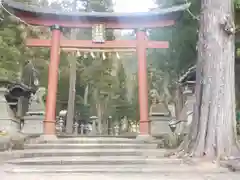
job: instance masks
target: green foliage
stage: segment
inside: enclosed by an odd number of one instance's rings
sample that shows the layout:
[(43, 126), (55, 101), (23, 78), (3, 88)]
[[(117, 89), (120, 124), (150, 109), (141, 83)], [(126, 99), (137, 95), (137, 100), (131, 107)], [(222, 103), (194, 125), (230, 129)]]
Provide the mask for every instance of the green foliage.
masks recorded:
[[(150, 68), (150, 72), (151, 70), (155, 77), (152, 82), (151, 86), (159, 91), (161, 96), (166, 98), (168, 93), (171, 93), (175, 86), (176, 82), (181, 74), (187, 69), (191, 66), (195, 64), (196, 60), (196, 51), (198, 22), (196, 17), (198, 16), (200, 8), (200, 2), (196, 0), (187, 1), (192, 3), (189, 11), (184, 12), (183, 16), (178, 21), (175, 26), (156, 29), (150, 31), (150, 38), (156, 40), (162, 40), (169, 41), (169, 49), (153, 50), (149, 52), (149, 65), (155, 68)], [(162, 5), (162, 1), (158, 1), (159, 6), (170, 6), (176, 4), (184, 3), (184, 1), (170, 0), (172, 1), (165, 1), (166, 3)], [(193, 18), (193, 14), (196, 16)]]
[(11, 20), (8, 15), (4, 12), (2, 12), (2, 16), (5, 19), (1, 22), (0, 27), (1, 25), (0, 32), (0, 55), (1, 53), (0, 60), (0, 76), (9, 79), (14, 79), (14, 77), (18, 76), (19, 68), (19, 66), (15, 66), (21, 64), (21, 61), (23, 61), (23, 56), (22, 54), (23, 50), (22, 46), (21, 31), (17, 28), (17, 24), (16, 23), (12, 23)]
[(119, 81), (116, 81), (113, 88), (115, 88), (112, 100), (113, 106), (114, 104), (114, 109), (115, 113), (114, 114), (114, 118), (120, 120), (123, 116), (132, 117), (132, 104), (128, 101), (127, 97), (126, 76), (125, 70), (122, 64), (123, 63), (120, 63), (117, 74), (117, 80)]
[(234, 0), (235, 4), (235, 6), (238, 10), (240, 7), (240, 0)]
[[(111, 115), (110, 114), (112, 102), (111, 98), (114, 93), (114, 84), (118, 78), (111, 74), (112, 70), (113, 62), (113, 57), (107, 56), (104, 60), (101, 53), (94, 53), (95, 57), (93, 58), (90, 54), (86, 52), (86, 54), (76, 57), (77, 63), (77, 72), (76, 93), (76, 97), (80, 97), (78, 102), (76, 101), (76, 111), (80, 112), (81, 116), (87, 117), (87, 116), (97, 115), (96, 104), (101, 104), (101, 109), (104, 109), (103, 116)], [(55, 8), (66, 10), (73, 11), (72, 7), (74, 3), (82, 4), (81, 8), (75, 8), (74, 6), (74, 11), (112, 11), (112, 1), (110, 0), (99, 1), (93, 0), (82, 0), (76, 1), (64, 1), (59, 4), (59, 2), (56, 2), (51, 5)], [(58, 95), (62, 102), (66, 102), (68, 97), (68, 93), (69, 65), (63, 62), (68, 62), (67, 57), (62, 57), (60, 68), (60, 74), (59, 91)], [(76, 35), (78, 39), (91, 39), (91, 30), (80, 29)], [(83, 98), (85, 95), (85, 90), (88, 85), (89, 91), (87, 95), (88, 102), (90, 107), (87, 111), (84, 110), (86, 105), (83, 104)], [(107, 40), (114, 39), (113, 31), (107, 31), (106, 34)], [(71, 33), (70, 29), (64, 28), (64, 35), (67, 37), (71, 36), (70, 33)]]

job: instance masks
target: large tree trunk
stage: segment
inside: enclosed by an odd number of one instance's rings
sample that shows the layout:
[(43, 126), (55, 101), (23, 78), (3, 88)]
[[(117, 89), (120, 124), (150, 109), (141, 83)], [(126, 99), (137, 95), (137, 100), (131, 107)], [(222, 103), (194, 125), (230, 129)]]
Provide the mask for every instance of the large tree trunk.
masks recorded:
[(233, 4), (232, 0), (202, 0), (201, 5), (201, 13), (199, 36), (198, 53), (197, 76), (196, 95), (197, 101), (194, 112), (194, 118), (187, 141), (187, 144), (185, 141), (185, 147), (186, 152), (193, 156), (200, 157), (204, 156), (208, 158), (215, 159), (224, 158), (231, 155), (234, 146), (236, 146), (235, 95), (235, 80), (234, 67), (235, 63), (234, 54), (235, 50), (234, 41), (234, 35), (231, 31), (233, 19)]

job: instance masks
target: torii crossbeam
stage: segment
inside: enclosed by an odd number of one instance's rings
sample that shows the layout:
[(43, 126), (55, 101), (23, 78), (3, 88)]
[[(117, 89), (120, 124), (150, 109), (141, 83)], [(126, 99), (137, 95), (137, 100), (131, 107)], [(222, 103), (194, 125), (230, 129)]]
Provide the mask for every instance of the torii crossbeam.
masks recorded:
[[(146, 50), (149, 48), (168, 48), (168, 42), (162, 41), (151, 41), (147, 39), (146, 30), (148, 28), (154, 28), (174, 25), (176, 21), (181, 16), (182, 12), (188, 8), (191, 4), (185, 4), (146, 13), (119, 13), (97, 12), (74, 12), (70, 13), (66, 12), (58, 12), (49, 8), (27, 7), (24, 4), (10, 0), (5, 0), (4, 4), (13, 10), (14, 10), (14, 14), (29, 24), (50, 27), (52, 31), (52, 38), (48, 40), (38, 39), (27, 39), (25, 44), (29, 47), (47, 47), (51, 48), (48, 81), (48, 90), (46, 106), (46, 115), (44, 123), (44, 133), (47, 135), (55, 135), (56, 111), (56, 99), (58, 79), (58, 70), (59, 64), (60, 48), (64, 48), (99, 49), (136, 49), (138, 60), (138, 74), (140, 117), (140, 135), (149, 135), (150, 131), (148, 116), (148, 102), (147, 69)], [(65, 40), (61, 39), (61, 27), (80, 28), (91, 28), (97, 25), (104, 25), (105, 28), (112, 29), (132, 29), (136, 30), (136, 40), (120, 40), (106, 41), (99, 43), (89, 40)]]

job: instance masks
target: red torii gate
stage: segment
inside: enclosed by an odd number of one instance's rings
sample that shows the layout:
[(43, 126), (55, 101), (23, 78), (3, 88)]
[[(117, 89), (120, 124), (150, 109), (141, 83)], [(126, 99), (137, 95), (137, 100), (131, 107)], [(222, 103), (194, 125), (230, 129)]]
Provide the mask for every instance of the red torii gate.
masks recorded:
[[(75, 48), (88, 49), (93, 48), (102, 49), (106, 48), (121, 49), (136, 49), (138, 58), (138, 71), (139, 93), (140, 119), (140, 131), (141, 135), (149, 135), (148, 104), (147, 70), (146, 52), (147, 48), (168, 48), (168, 42), (164, 41), (149, 41), (147, 38), (145, 28), (152, 28), (168, 26), (172, 26), (181, 15), (183, 11), (189, 8), (190, 4), (185, 4), (146, 13), (119, 13), (97, 12), (71, 12), (73, 13), (59, 12), (48, 8), (28, 7), (21, 3), (10, 0), (5, 0), (4, 4), (13, 10), (15, 15), (27, 23), (32, 25), (47, 26), (51, 28), (52, 32), (52, 38), (48, 40), (40, 39), (27, 39), (25, 44), (29, 47), (50, 47), (51, 49), (49, 69), (48, 80), (48, 91), (46, 105), (46, 114), (44, 124), (44, 133), (47, 135), (55, 135), (56, 111), (56, 99), (58, 79), (58, 70), (59, 64), (60, 48)], [(89, 40), (65, 40), (61, 39), (61, 27), (80, 28), (92, 28), (94, 25), (104, 25), (108, 29), (135, 29), (137, 37), (136, 40), (119, 40), (96, 42)]]

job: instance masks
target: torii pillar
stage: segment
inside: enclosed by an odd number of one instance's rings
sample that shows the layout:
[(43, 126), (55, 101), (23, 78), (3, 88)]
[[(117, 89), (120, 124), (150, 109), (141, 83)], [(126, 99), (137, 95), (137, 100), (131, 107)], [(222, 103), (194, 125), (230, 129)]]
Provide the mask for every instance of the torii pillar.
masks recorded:
[(48, 87), (46, 105), (46, 111), (44, 123), (44, 134), (47, 135), (55, 135), (56, 115), (56, 99), (57, 95), (58, 77), (58, 72), (60, 57), (60, 45), (61, 31), (61, 27), (57, 25), (52, 25), (54, 26), (51, 26), (52, 35), (51, 42), (50, 57), (50, 61), (48, 75)]
[(138, 67), (138, 86), (139, 86), (138, 90), (139, 102), (140, 122), (140, 127), (139, 132), (140, 130), (140, 135), (148, 135), (150, 130), (149, 129), (149, 120), (148, 115), (149, 117), (148, 110), (148, 91), (147, 72), (147, 56), (146, 49), (147, 51), (146, 40), (146, 30), (144, 29), (138, 29), (137, 32), (137, 47)]

